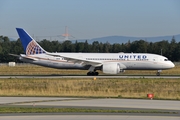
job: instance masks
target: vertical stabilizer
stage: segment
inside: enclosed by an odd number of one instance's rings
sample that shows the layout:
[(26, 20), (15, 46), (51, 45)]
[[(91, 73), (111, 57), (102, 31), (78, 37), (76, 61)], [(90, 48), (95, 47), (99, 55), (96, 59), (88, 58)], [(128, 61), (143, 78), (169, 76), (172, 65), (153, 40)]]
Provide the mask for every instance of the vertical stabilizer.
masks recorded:
[(26, 55), (30, 55), (39, 54), (46, 53), (46, 51), (32, 38), (24, 29), (20, 28), (16, 28), (17, 31), (23, 46), (24, 50), (26, 54)]

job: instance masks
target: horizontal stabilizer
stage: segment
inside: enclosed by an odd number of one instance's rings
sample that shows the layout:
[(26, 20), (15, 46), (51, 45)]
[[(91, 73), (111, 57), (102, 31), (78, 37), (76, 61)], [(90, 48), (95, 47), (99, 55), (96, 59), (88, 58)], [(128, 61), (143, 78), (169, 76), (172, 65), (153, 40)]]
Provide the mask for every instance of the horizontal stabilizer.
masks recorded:
[(9, 55), (17, 57), (22, 57), (20, 55), (14, 54), (9, 53)]
[(23, 55), (24, 54), (19, 55), (13, 54), (8, 54), (15, 57), (18, 57), (20, 59), (27, 59), (35, 61), (40, 60), (34, 57)]

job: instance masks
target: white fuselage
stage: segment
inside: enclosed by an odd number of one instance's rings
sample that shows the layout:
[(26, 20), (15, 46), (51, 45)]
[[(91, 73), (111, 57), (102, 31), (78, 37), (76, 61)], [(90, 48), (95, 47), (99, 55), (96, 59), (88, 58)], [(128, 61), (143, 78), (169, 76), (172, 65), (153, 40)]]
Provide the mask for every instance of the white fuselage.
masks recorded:
[[(165, 57), (160, 55), (155, 54), (141, 53), (50, 53), (54, 55), (54, 56), (49, 55), (45, 54), (38, 54), (26, 56), (31, 59), (29, 59), (23, 58), (25, 57), (20, 58), (20, 60), (43, 66), (55, 68), (64, 69), (86, 69), (88, 70), (90, 66), (89, 67), (87, 63), (85, 64), (82, 63), (84, 62), (79, 62), (77, 59), (77, 63), (75, 60), (71, 61), (71, 59), (68, 60), (63, 57), (56, 57), (56, 55), (59, 56), (65, 56), (69, 58), (77, 58), (83, 61), (90, 61), (99, 63), (101, 64), (94, 66), (98, 68), (95, 69), (101, 69), (100, 66), (107, 63), (121, 63), (123, 70), (160, 70), (169, 69), (174, 67), (174, 64)], [(30, 60), (33, 59), (35, 60)]]

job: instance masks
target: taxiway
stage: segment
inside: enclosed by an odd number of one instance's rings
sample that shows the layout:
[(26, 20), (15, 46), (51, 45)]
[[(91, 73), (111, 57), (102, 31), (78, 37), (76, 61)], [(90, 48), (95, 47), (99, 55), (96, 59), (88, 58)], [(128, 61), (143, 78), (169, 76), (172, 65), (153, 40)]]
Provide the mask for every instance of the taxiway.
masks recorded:
[(169, 119), (174, 120), (179, 120), (180, 116), (180, 101), (160, 100), (152, 100), (148, 99), (144, 100), (140, 99), (121, 99), (107, 98), (103, 99), (81, 98), (75, 98), (53, 97), (0, 97), (0, 107), (8, 106), (12, 107), (38, 107), (42, 108), (47, 107), (68, 108), (78, 108), (97, 109), (101, 109), (122, 110), (151, 110), (168, 111), (175, 112), (178, 114), (174, 114), (158, 113), (160, 114), (150, 113), (146, 114), (146, 113), (96, 113), (18, 113), (4, 114), (0, 114), (0, 116), (1, 120), (11, 120), (9, 119), (19, 120), (23, 119), (32, 120), (45, 119), (43, 120), (54, 119), (54, 120), (61, 119), (68, 120), (72, 119), (77, 120), (85, 120), (83, 119), (91, 120), (95, 119), (106, 120), (112, 119), (116, 120), (120, 119), (135, 120), (142, 120), (146, 118), (148, 120), (154, 119), (161, 120), (165, 120)]

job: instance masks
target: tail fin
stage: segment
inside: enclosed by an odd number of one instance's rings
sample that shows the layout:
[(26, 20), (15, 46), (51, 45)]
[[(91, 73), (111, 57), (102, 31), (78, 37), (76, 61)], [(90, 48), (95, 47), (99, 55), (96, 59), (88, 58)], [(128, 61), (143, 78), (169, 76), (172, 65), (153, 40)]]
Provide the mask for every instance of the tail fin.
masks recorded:
[(24, 50), (26, 54), (26, 55), (30, 55), (39, 54), (46, 53), (46, 51), (32, 38), (24, 29), (20, 28), (16, 28), (17, 31), (23, 46)]

